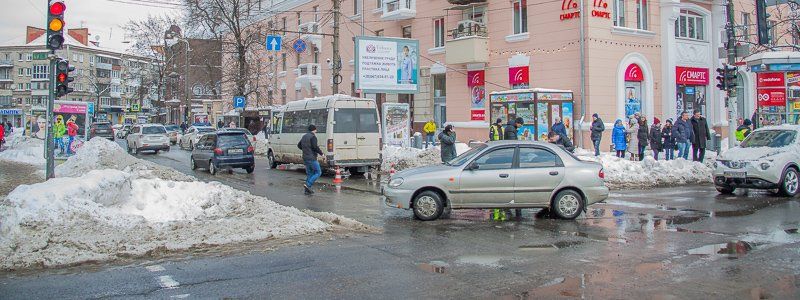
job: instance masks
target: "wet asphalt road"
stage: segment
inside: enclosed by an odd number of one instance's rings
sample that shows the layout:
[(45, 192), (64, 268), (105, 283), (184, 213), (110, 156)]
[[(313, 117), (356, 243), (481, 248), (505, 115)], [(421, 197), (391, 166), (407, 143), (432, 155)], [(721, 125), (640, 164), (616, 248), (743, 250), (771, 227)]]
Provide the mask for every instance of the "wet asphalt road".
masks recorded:
[(671, 299), (675, 298), (796, 299), (800, 296), (800, 201), (757, 192), (740, 192), (735, 196), (718, 196), (712, 187), (704, 186), (615, 191), (607, 202), (590, 206), (587, 214), (574, 221), (554, 220), (527, 209), (519, 219), (502, 222), (490, 221), (487, 210), (455, 210), (450, 218), (429, 222), (414, 221), (408, 211), (385, 208), (379, 202), (375, 186), (360, 178), (351, 178), (339, 194), (330, 186), (325, 186), (313, 197), (302, 196), (303, 172), (268, 170), (265, 161), (258, 161), (255, 174), (241, 172), (211, 176), (205, 170), (190, 171), (187, 152), (174, 148), (169, 153), (143, 154), (139, 157), (166, 165), (205, 180), (216, 180), (286, 205), (341, 214), (384, 229), (383, 234), (360, 234), (265, 252), (251, 251), (148, 261), (142, 260), (123, 266), (103, 266), (33, 274), (7, 274), (0, 278), (0, 299), (45, 298), (395, 298), (638, 298)]

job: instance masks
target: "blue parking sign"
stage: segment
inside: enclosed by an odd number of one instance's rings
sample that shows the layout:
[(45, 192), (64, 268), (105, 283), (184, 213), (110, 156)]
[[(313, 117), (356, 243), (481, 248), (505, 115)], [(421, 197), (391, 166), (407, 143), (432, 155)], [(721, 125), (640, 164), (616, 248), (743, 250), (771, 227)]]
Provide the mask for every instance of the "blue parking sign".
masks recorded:
[(246, 98), (243, 96), (234, 96), (233, 99), (233, 107), (236, 108), (244, 108), (246, 104)]

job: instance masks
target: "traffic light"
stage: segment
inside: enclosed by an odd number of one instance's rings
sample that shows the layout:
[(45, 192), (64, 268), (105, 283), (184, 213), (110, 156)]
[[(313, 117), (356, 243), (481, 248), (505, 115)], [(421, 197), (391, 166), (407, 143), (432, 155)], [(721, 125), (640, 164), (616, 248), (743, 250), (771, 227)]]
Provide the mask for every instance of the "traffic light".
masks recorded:
[(726, 70), (725, 76), (726, 90), (731, 90), (735, 89), (738, 84), (737, 85), (738, 75), (737, 68), (734, 66), (725, 66)]
[(769, 34), (770, 28), (769, 29), (768, 18), (771, 16), (766, 12), (767, 6), (765, 0), (755, 0), (756, 4), (757, 31), (758, 43), (762, 45), (770, 44), (770, 38)]
[(46, 43), (47, 49), (55, 51), (61, 49), (64, 42), (63, 30), (65, 25), (64, 20), (64, 12), (66, 8), (63, 0), (50, 0), (48, 6), (47, 29), (47, 38)]
[(723, 68), (716, 68), (717, 74), (716, 78), (718, 83), (717, 83), (716, 87), (720, 90), (724, 91), (727, 87), (727, 83), (726, 81), (727, 77), (725, 73), (727, 68), (725, 65)]
[(69, 87), (70, 82), (74, 81), (74, 78), (70, 77), (69, 74), (70, 72), (74, 71), (74, 67), (69, 66), (69, 62), (64, 59), (60, 59), (56, 62), (55, 79), (55, 97), (59, 98), (68, 94), (72, 92), (73, 88)]

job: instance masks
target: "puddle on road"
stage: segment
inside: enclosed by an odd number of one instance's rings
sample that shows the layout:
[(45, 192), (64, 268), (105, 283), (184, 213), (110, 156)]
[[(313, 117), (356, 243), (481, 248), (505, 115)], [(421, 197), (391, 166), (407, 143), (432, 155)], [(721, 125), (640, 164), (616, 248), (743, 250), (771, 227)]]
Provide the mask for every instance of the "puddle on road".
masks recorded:
[(688, 254), (693, 255), (697, 255), (707, 257), (725, 257), (729, 259), (737, 259), (747, 254), (755, 249), (756, 245), (745, 241), (734, 241), (726, 243), (708, 245), (688, 250)]
[(465, 256), (457, 257), (456, 264), (469, 264), (482, 266), (486, 267), (499, 268), (504, 266), (500, 264), (502, 258), (501, 256), (483, 255), (469, 255)]
[(584, 241), (558, 241), (558, 242), (547, 244), (523, 245), (518, 247), (519, 250), (524, 251), (553, 251), (572, 247), (584, 244)]
[(444, 274), (449, 267), (450, 266), (446, 263), (442, 261), (432, 261), (428, 263), (422, 263), (418, 264), (418, 268), (422, 270), (427, 271), (433, 273)]

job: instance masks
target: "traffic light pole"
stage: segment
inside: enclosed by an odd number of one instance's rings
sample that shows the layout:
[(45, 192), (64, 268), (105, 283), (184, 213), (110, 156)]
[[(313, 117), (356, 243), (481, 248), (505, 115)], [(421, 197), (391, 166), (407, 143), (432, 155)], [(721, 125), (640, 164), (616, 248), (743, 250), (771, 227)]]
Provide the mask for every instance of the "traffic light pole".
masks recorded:
[(49, 95), (47, 101), (47, 110), (46, 114), (47, 122), (47, 127), (45, 141), (46, 175), (46, 179), (54, 178), (54, 160), (55, 144), (53, 127), (54, 123), (54, 109), (56, 78), (56, 63), (58, 59), (53, 50), (49, 56)]
[[(727, 0), (726, 11), (728, 22), (726, 27), (727, 41), (726, 47), (727, 51), (727, 62), (729, 66), (734, 67), (732, 72), (736, 72), (736, 52), (735, 33), (734, 31), (735, 25), (733, 0)], [(737, 83), (734, 82), (728, 85), (726, 102), (727, 106), (729, 124), (728, 137), (729, 148), (732, 148), (736, 146), (735, 134), (737, 125), (736, 121), (737, 111), (737, 98), (736, 87)]]

